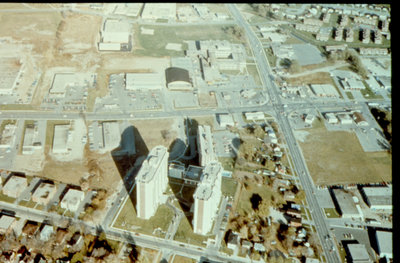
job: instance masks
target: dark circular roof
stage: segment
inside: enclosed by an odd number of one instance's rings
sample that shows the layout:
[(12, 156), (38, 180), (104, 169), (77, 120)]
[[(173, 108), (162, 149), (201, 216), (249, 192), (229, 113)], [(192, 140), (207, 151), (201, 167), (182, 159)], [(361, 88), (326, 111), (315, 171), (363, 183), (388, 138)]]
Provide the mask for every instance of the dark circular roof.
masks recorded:
[(186, 82), (191, 83), (188, 70), (180, 68), (174, 67), (170, 67), (165, 70), (166, 81), (167, 83), (168, 84), (175, 81), (182, 81)]

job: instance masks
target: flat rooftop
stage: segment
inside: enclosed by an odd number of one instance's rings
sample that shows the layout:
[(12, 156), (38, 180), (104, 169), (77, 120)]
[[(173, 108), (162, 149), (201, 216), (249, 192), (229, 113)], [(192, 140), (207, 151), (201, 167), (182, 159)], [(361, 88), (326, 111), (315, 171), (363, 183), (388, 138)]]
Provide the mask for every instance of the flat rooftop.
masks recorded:
[(393, 254), (393, 234), (392, 232), (382, 231), (376, 231), (376, 236), (379, 249), (379, 253)]
[(119, 146), (121, 138), (119, 123), (115, 121), (110, 121), (108, 122), (104, 122), (102, 123), (103, 143), (103, 147), (108, 150), (113, 149)]
[(370, 258), (365, 245), (363, 244), (348, 244), (348, 249), (352, 258), (353, 262), (372, 262)]
[(70, 124), (65, 124), (67, 125), (55, 125), (54, 128), (53, 148), (53, 152), (66, 152), (68, 151), (67, 147), (68, 137), (70, 126)]
[(371, 205), (392, 205), (392, 195), (393, 197), (392, 185), (385, 187), (363, 187), (363, 190)]
[(204, 165), (212, 161), (216, 160), (216, 155), (213, 143), (212, 135), (211, 131), (211, 127), (207, 125), (203, 125), (205, 126), (198, 126), (198, 136), (200, 148), (200, 153), (202, 165), (204, 164)]
[(167, 153), (167, 148), (163, 146), (156, 146), (156, 147), (152, 149), (143, 163), (136, 178), (136, 180), (140, 181), (141, 182), (146, 183), (150, 181), (154, 178), (155, 175), (157, 170), (161, 164), (161, 162)]
[(80, 73), (58, 73), (54, 75), (53, 82), (51, 88), (49, 92), (52, 94), (65, 94), (66, 90), (68, 87), (81, 86), (85, 86), (90, 79), (92, 74)]
[(203, 172), (201, 176), (201, 181), (196, 190), (193, 197), (196, 199), (205, 200), (209, 199), (215, 189), (213, 189), (215, 185), (216, 181), (222, 172), (224, 170), (219, 162), (212, 162), (207, 165), (203, 170)]
[(342, 189), (333, 189), (336, 199), (339, 205), (343, 215), (359, 215), (359, 211), (358, 211), (354, 202), (351, 194)]
[(2, 215), (0, 218), (0, 229), (6, 230), (7, 229), (10, 227), (12, 223), (16, 220), (15, 217), (8, 216), (6, 215)]

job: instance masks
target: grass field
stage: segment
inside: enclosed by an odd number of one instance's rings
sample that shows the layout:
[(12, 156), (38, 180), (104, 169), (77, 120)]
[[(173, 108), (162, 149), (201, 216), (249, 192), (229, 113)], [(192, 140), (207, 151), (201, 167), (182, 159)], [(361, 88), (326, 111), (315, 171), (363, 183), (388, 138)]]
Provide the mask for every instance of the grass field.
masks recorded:
[(351, 132), (342, 131), (328, 132), (325, 127), (320, 127), (309, 130), (310, 134), (304, 143), (299, 142), (312, 177), (316, 185), (346, 184), (353, 183), (369, 183), (387, 181), (391, 181), (392, 177), (392, 164), (391, 155), (386, 152), (376, 152), (368, 153), (364, 152), (355, 134)]
[(247, 65), (247, 70), (250, 76), (251, 75), (252, 75), (255, 81), (256, 85), (261, 86), (262, 84), (259, 74), (258, 70), (256, 66), (257, 65)]
[[(166, 231), (172, 219), (174, 213), (169, 207), (163, 204), (159, 206), (154, 216), (147, 220), (141, 219), (137, 217), (136, 210), (131, 200), (132, 199), (128, 199), (121, 211), (113, 226), (117, 228), (125, 229), (129, 231), (133, 230), (141, 233), (151, 235), (156, 228), (160, 228), (164, 231)], [(130, 198), (136, 198), (135, 196)], [(159, 236), (161, 234), (156, 234)]]
[[(141, 34), (138, 25), (136, 28), (135, 32), (138, 32), (135, 38), (135, 43), (137, 47), (133, 52), (135, 55), (158, 56), (184, 56), (184, 51), (187, 47), (187, 43), (183, 42), (186, 40), (227, 40), (234, 43), (240, 43), (240, 41), (232, 34), (224, 32), (223, 26), (204, 25), (200, 26), (169, 26), (145, 26), (146, 29), (154, 29), (154, 35), (149, 35)], [(168, 43), (175, 43), (182, 44), (182, 51), (167, 50), (165, 48)]]
[(185, 215), (182, 219), (175, 235), (174, 240), (187, 243), (196, 245), (204, 247), (207, 246), (202, 242), (204, 242), (209, 238), (206, 236), (199, 235), (194, 233), (191, 225), (186, 216)]
[(353, 100), (354, 98), (353, 94), (351, 92), (347, 91), (348, 92), (345, 92), (347, 97), (349, 97), (347, 98)]
[(218, 159), (222, 166), (224, 170), (231, 171), (235, 170), (234, 169), (234, 164), (235, 162), (233, 158), (229, 157), (219, 157)]
[(336, 210), (335, 208), (324, 208), (324, 211), (328, 219), (329, 218), (340, 218), (340, 216)]
[(235, 195), (237, 186), (237, 182), (233, 179), (224, 177), (222, 177), (221, 190), (223, 195), (225, 196), (229, 196), (233, 197)]

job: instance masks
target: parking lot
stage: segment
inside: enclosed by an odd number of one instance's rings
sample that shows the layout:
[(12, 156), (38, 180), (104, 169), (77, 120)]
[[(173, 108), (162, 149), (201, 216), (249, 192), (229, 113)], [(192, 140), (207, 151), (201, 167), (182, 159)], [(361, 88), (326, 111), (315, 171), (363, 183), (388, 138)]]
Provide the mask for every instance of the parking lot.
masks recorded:
[(126, 90), (125, 85), (124, 74), (114, 74), (110, 75), (109, 82), (109, 93), (106, 97), (96, 99), (95, 107), (95, 111), (97, 112), (115, 110), (120, 110), (124, 112), (128, 111), (137, 110), (153, 110), (161, 108), (162, 96), (163, 96), (160, 90)]
[(217, 131), (213, 133), (213, 134), (215, 145), (215, 150), (218, 157), (235, 157), (236, 153), (234, 153), (238, 150), (239, 144), (239, 138), (238, 134), (232, 133), (229, 131)]

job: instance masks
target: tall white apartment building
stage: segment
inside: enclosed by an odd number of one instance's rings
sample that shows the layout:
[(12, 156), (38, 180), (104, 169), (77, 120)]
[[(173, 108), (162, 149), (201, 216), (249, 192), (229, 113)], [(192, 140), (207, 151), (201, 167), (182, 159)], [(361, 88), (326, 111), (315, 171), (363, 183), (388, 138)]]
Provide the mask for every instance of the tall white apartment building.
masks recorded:
[(223, 170), (222, 165), (218, 162), (212, 162), (207, 165), (204, 169), (201, 177), (201, 181), (198, 185), (193, 197), (194, 199), (194, 204), (193, 227), (194, 233), (204, 235), (208, 233), (211, 229), (213, 221), (216, 216), (221, 198), (222, 194), (221, 189), (221, 174)]
[(205, 125), (203, 126), (198, 126), (198, 135), (197, 140), (199, 156), (199, 160), (200, 166), (204, 167), (205, 166), (211, 162), (215, 161), (217, 160), (215, 151), (213, 143), (212, 135), (210, 126)]
[(168, 184), (168, 160), (169, 154), (166, 147), (162, 146), (157, 146), (152, 149), (141, 167), (136, 178), (136, 194), (137, 199), (136, 208), (138, 217), (144, 219), (148, 219), (155, 214), (158, 206), (162, 201), (162, 196)]

